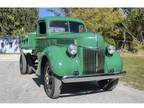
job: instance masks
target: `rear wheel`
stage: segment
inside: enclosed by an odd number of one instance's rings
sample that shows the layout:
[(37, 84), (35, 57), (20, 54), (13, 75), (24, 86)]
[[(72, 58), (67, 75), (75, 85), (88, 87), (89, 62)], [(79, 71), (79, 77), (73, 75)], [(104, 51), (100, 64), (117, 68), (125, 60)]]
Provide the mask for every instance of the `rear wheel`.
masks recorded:
[(59, 79), (54, 76), (52, 72), (48, 63), (46, 63), (44, 71), (44, 88), (46, 93), (48, 97), (53, 98), (58, 98), (60, 93), (61, 93), (61, 87), (62, 83)]
[(31, 74), (33, 71), (31, 67), (33, 64), (33, 60), (31, 54), (29, 53), (25, 54), (23, 52), (20, 56), (20, 70), (21, 74), (28, 74), (26, 73)]
[(106, 80), (98, 81), (98, 83), (99, 87), (105, 91), (111, 91), (115, 88), (118, 83), (119, 79), (108, 79)]
[(21, 54), (20, 57), (20, 62), (19, 60), (20, 64), (20, 73), (22, 74), (26, 74), (27, 72), (28, 67), (25, 54)]
[(33, 66), (33, 59), (31, 54), (29, 53), (26, 54), (27, 67), (27, 73), (29, 74), (33, 73), (33, 71), (31, 67)]

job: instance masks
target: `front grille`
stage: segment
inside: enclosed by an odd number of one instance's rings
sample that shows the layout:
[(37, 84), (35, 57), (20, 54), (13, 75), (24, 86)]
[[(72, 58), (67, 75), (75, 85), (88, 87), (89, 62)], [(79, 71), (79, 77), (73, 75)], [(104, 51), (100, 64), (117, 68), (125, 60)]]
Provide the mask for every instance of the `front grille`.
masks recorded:
[(103, 73), (104, 71), (104, 56), (105, 58), (104, 53), (104, 49), (96, 49), (84, 48), (83, 51), (83, 68), (84, 74), (92, 74)]

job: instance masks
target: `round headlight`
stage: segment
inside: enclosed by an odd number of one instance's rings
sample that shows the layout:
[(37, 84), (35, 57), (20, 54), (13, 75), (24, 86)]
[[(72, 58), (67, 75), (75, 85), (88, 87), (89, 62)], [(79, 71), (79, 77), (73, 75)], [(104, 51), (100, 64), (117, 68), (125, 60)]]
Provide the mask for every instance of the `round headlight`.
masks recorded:
[(77, 46), (72, 44), (70, 44), (67, 50), (70, 55), (74, 55), (77, 54)]
[(113, 54), (115, 51), (115, 47), (111, 45), (110, 44), (107, 48), (107, 50), (109, 54)]

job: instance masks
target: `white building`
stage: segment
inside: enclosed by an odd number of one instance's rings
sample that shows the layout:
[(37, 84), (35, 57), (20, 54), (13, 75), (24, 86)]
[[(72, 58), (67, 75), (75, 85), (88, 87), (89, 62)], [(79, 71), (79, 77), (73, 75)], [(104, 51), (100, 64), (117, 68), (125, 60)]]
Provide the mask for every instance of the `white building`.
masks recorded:
[(20, 51), (19, 46), (19, 39), (15, 38), (13, 38), (10, 36), (2, 36), (4, 37), (0, 37), (0, 53), (19, 53), (19, 49)]

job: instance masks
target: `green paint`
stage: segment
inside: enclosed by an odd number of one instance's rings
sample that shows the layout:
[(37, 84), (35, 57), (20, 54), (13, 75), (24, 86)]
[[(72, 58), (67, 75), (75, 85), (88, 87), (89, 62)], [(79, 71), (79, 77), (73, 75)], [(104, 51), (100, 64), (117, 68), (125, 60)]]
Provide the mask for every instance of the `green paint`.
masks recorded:
[(111, 56), (105, 56), (105, 71), (107, 74), (109, 70), (114, 69), (114, 72), (117, 73), (121, 72), (123, 68), (123, 65), (122, 60), (118, 52), (116, 52)]
[(31, 32), (33, 33), (28, 33), (28, 36), (25, 38), (21, 40), (20, 41), (20, 48), (25, 49), (35, 49), (36, 47), (36, 32)]

